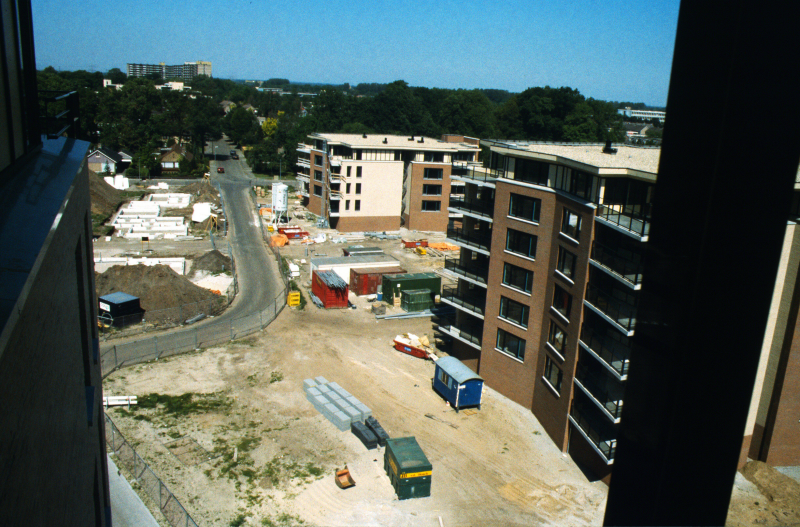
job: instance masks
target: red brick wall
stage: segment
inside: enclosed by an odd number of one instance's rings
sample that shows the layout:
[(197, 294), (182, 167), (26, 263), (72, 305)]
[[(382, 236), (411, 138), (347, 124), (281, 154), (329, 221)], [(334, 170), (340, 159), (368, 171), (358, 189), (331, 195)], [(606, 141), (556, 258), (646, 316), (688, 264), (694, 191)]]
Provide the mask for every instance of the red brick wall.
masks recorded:
[[(404, 213), (405, 227), (411, 230), (445, 232), (448, 224), (449, 214), (447, 209), (450, 195), (450, 178), (452, 166), (448, 164), (435, 164), (413, 163), (411, 167), (411, 179), (409, 189), (409, 207)], [(424, 174), (425, 168), (442, 168), (444, 177), (440, 180), (424, 180)], [(425, 184), (442, 185), (442, 196), (423, 196), (423, 188)], [(441, 201), (440, 211), (436, 212), (422, 211), (422, 200)]]

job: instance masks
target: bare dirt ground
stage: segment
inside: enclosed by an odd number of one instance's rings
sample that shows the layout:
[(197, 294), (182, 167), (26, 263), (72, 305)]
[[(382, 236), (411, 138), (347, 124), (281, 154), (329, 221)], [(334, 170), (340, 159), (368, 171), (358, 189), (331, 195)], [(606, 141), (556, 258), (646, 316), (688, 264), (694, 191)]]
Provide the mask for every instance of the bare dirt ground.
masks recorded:
[[(104, 381), (106, 395), (191, 395), (197, 406), (170, 414), (163, 401), (155, 408), (108, 410), (113, 420), (201, 525), (226, 525), (241, 513), (249, 524), (366, 525), (438, 525), (440, 516), (444, 525), (600, 525), (606, 497), (605, 484), (588, 482), (582, 472), (554, 446), (532, 414), (488, 388), (481, 410), (473, 415), (453, 412), (431, 388), (434, 364), (394, 351), (390, 342), (398, 332), (431, 333), (429, 318), (378, 322), (365, 309), (321, 311), (310, 305), (304, 312), (287, 309), (262, 333), (224, 348), (216, 348), (116, 372)], [(434, 467), (431, 497), (398, 501), (383, 470), (383, 449), (368, 451), (350, 432), (340, 432), (305, 400), (302, 379), (321, 375), (343, 386), (367, 405), (392, 437), (415, 436)], [(215, 458), (189, 466), (178, 459), (165, 445), (180, 438), (194, 440)], [(333, 471), (348, 464), (357, 486), (343, 491), (334, 484)]]

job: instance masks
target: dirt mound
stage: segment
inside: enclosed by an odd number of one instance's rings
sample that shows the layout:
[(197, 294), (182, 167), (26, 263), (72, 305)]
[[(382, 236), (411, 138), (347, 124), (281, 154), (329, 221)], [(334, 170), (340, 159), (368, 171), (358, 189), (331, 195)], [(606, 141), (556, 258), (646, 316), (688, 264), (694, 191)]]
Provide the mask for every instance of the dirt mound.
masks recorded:
[(98, 297), (118, 291), (130, 294), (139, 298), (141, 307), (147, 311), (161, 310), (187, 304), (211, 300), (219, 297), (208, 290), (195, 285), (185, 277), (178, 274), (168, 266), (164, 265), (146, 266), (140, 264), (133, 266), (114, 266), (96, 277), (96, 288)]
[(89, 185), (91, 201), (91, 211), (93, 215), (98, 215), (108, 219), (117, 209), (124, 199), (124, 195), (122, 191), (116, 189), (104, 181), (102, 177), (93, 171), (89, 171)]
[(792, 526), (800, 525), (800, 483), (776, 470), (775, 468), (760, 461), (750, 461), (740, 470), (742, 476), (756, 487), (750, 490), (734, 488), (733, 492), (726, 525), (733, 527), (757, 525)]
[(741, 471), (745, 478), (754, 483), (765, 497), (777, 503), (782, 502), (789, 504), (795, 509), (795, 513), (800, 512), (800, 483), (789, 477), (777, 471), (775, 468), (760, 461), (750, 461), (743, 467)]
[(216, 206), (220, 205), (219, 195), (216, 188), (207, 181), (200, 181), (184, 186), (177, 190), (177, 192), (191, 194), (193, 203), (210, 202)]
[(218, 274), (227, 271), (232, 271), (232, 260), (217, 250), (212, 250), (193, 260), (191, 271), (192, 276), (199, 271), (207, 271), (212, 274)]

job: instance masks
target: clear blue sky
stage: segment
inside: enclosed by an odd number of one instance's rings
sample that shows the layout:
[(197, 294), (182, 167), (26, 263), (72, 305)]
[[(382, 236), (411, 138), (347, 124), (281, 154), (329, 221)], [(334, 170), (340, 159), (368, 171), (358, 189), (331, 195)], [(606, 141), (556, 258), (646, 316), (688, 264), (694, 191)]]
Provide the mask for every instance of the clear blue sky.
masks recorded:
[(581, 0), (434, 1), (340, 0), (316, 1), (258, 0), (201, 2), (182, 0), (155, 2), (136, 0), (32, 0), (37, 67), (106, 71), (116, 66), (125, 72), (127, 62), (176, 64), (198, 60), (212, 61), (214, 77), (264, 80), (275, 77), (298, 82), (352, 83), (373, 82), (384, 83), (402, 79), (414, 86), (449, 88), (495, 88), (518, 92), (532, 86), (569, 86), (590, 97), (665, 105), (680, 0), (613, 1)]

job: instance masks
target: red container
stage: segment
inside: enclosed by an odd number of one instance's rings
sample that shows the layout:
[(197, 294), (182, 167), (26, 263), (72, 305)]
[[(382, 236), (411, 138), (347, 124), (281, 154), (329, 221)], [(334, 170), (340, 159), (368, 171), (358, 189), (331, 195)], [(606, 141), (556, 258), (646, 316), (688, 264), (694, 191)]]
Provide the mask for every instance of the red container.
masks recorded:
[(373, 294), (377, 293), (378, 285), (382, 285), (382, 277), (386, 274), (402, 274), (407, 272), (399, 267), (391, 267), (373, 268), (351, 268), (350, 273), (350, 288), (355, 294), (360, 296)]
[(285, 231), (281, 234), (283, 234), (289, 239), (301, 239), (305, 237), (309, 236), (309, 232), (305, 231)]
[(312, 293), (321, 300), (325, 308), (348, 308), (348, 294), (349, 292), (347, 284), (340, 276), (333, 271), (313, 271), (312, 276)]
[(405, 248), (428, 247), (428, 242), (427, 238), (422, 240), (402, 240), (402, 243)]
[(278, 230), (279, 233), (283, 234), (287, 231), (298, 231), (302, 230), (301, 227), (294, 225), (290, 226), (279, 226), (277, 230)]

